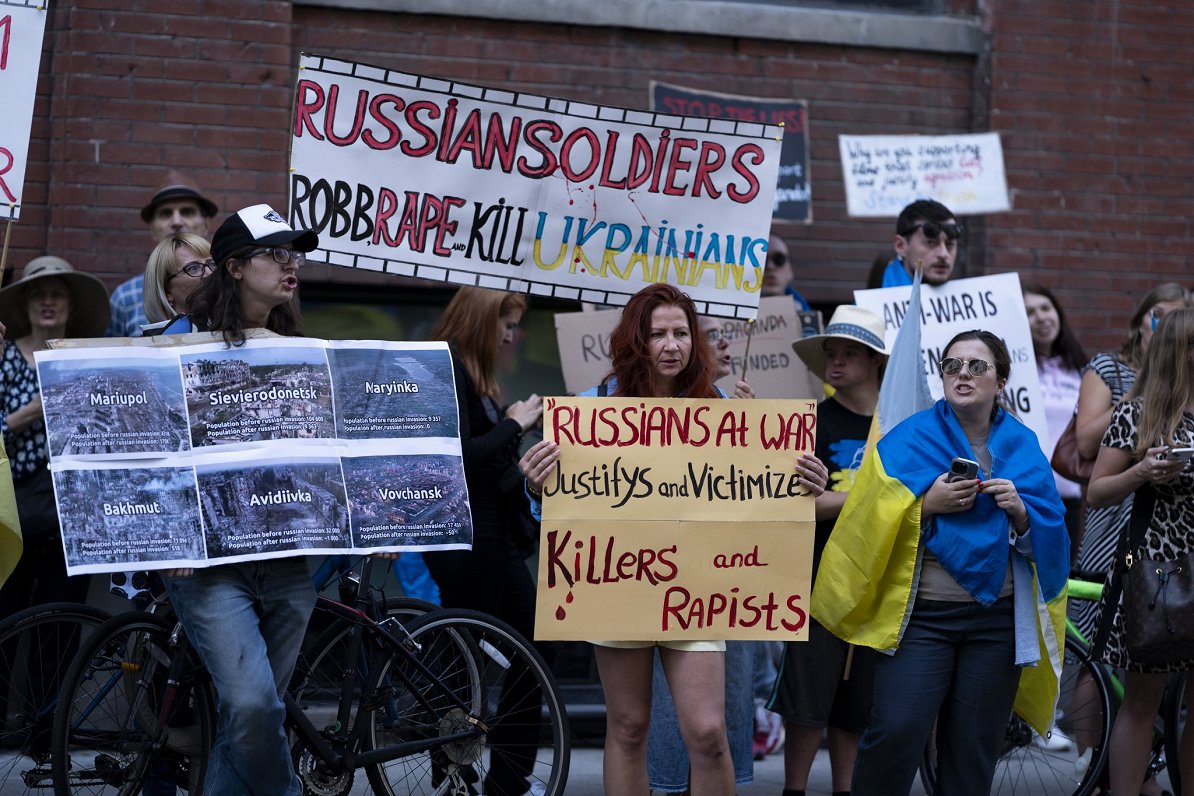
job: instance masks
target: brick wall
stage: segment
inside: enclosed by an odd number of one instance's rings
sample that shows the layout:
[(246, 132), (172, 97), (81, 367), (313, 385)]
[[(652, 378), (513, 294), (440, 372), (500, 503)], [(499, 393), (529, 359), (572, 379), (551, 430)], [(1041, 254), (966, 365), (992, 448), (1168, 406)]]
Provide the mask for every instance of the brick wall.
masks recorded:
[(10, 261), (17, 265), (49, 249), (114, 284), (142, 267), (151, 241), (136, 212), (172, 167), (187, 170), (224, 210), (263, 200), (282, 206), (286, 201), (287, 121), (298, 53), (306, 50), (405, 70), (615, 105), (646, 107), (650, 79), (741, 94), (809, 99), (814, 224), (781, 226), (799, 264), (797, 274), (810, 299), (827, 304), (848, 300), (875, 255), (889, 250), (893, 222), (846, 219), (836, 142), (839, 133), (942, 133), (992, 128), (1002, 133), (1015, 212), (973, 220), (967, 272), (1011, 270), (1056, 285), (1089, 346), (1102, 348), (1118, 340), (1133, 298), (1160, 280), (1188, 277), (1194, 136), (1194, 63), (1188, 44), (1194, 34), (1194, 0), (1171, 4), (1006, 0), (978, 5), (989, 31), (990, 52), (974, 57), (555, 25), (300, 7), (278, 0), (248, 3), (231, 0), (79, 0), (55, 4), (47, 35), (30, 158), (26, 209), (15, 231)]
[(1160, 281), (1178, 281), (1194, 287), (1191, 253), (1191, 220), (1194, 216), (1194, 64), (1194, 4), (1186, 0), (1171, 4), (1000, 0), (992, 22), (991, 126), (1002, 133), (1009, 184), (1014, 193), (1015, 212), (988, 217), (990, 263), (999, 270), (1018, 270), (1055, 287), (1089, 348), (1118, 345), (1137, 300)]

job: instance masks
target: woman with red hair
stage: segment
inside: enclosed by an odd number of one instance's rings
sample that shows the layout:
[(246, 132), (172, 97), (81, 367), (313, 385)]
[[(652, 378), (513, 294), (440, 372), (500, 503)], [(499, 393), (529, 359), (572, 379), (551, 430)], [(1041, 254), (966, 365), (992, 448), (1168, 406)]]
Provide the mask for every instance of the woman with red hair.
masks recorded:
[[(606, 793), (649, 794), (646, 757), (654, 648), (658, 646), (691, 766), (691, 783), (693, 796), (734, 793), (734, 772), (727, 741), (724, 697), (725, 641), (592, 641), (605, 696), (607, 729), (603, 770)], [(713, 349), (699, 334), (699, 322), (692, 299), (670, 284), (654, 284), (640, 290), (629, 300), (610, 338), (611, 372), (600, 386), (582, 395), (657, 398), (711, 398), (726, 397), (714, 384), (716, 369)], [(558, 462), (559, 448), (546, 439), (529, 449), (520, 462), (536, 514), (543, 484)], [(815, 495), (823, 491), (828, 471), (812, 454), (804, 454), (795, 467)]]

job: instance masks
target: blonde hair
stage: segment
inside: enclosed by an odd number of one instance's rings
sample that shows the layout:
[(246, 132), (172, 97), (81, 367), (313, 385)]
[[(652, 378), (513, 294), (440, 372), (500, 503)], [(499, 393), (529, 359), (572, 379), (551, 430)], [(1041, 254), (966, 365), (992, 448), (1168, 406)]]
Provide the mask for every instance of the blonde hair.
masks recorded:
[(210, 243), (201, 236), (191, 233), (178, 233), (165, 238), (155, 246), (148, 259), (145, 269), (143, 291), (143, 301), (146, 317), (152, 324), (173, 319), (178, 313), (167, 298), (166, 283), (171, 277), (177, 265), (176, 253), (179, 248), (185, 246), (191, 248), (201, 260), (211, 259)]
[(457, 291), (443, 312), (433, 333), (433, 338), (447, 342), (452, 346), (454, 355), (458, 358), (473, 381), (478, 394), (496, 399), (501, 395), (494, 371), (499, 342), (498, 320), (511, 312), (526, 312), (527, 301), (524, 295), (474, 287), (463, 287)]
[(1151, 338), (1142, 370), (1132, 390), (1132, 396), (1140, 402), (1141, 410), (1135, 447), (1136, 457), (1142, 457), (1148, 449), (1162, 441), (1166, 445), (1177, 447), (1190, 446), (1192, 440), (1175, 440), (1175, 432), (1183, 420), (1183, 415), (1191, 394), (1192, 376), (1188, 358), (1190, 349), (1194, 344), (1194, 309), (1179, 309), (1167, 313), (1160, 321)]

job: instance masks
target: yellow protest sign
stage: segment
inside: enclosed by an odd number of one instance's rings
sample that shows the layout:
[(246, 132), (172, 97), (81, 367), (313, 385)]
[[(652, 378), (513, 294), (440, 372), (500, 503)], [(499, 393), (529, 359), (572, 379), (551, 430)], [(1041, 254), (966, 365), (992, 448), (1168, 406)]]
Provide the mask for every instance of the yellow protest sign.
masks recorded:
[(560, 465), (544, 486), (536, 637), (544, 640), (805, 639), (814, 523), (814, 499), (793, 468), (798, 455), (815, 447), (816, 404), (810, 400), (761, 400), (751, 401), (605, 398), (551, 398), (546, 401), (545, 436), (561, 445)]

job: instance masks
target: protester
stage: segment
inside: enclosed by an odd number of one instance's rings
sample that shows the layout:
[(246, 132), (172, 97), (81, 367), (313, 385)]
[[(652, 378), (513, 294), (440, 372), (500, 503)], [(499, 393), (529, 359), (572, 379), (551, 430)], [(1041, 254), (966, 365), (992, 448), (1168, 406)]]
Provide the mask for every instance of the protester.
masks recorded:
[[(690, 790), (688, 757), (681, 735), (674, 705), (657, 649), (652, 668), (652, 698), (648, 744), (648, 776), (651, 790), (672, 793), (686, 793)], [(740, 786), (753, 782), (752, 675), (756, 665), (756, 646), (767, 642), (727, 641), (725, 656), (725, 697), (727, 738), (734, 769), (735, 783)], [(699, 329), (713, 353), (715, 378), (719, 380), (733, 373), (729, 341), (722, 329), (722, 322), (715, 318), (702, 315), (699, 319)], [(738, 379), (735, 386), (735, 398), (750, 399), (755, 397), (753, 390), (747, 382)], [(698, 335), (696, 344), (703, 342)]]
[(786, 295), (792, 297), (805, 337), (817, 333), (817, 315), (813, 313), (811, 305), (795, 286), (793, 266), (788, 247), (782, 238), (772, 233), (769, 238), (767, 254), (760, 293), (762, 297)]
[[(860, 737), (870, 720), (874, 651), (864, 647), (850, 647), (814, 620), (810, 621), (808, 642), (786, 642), (783, 663), (769, 706), (783, 717), (786, 730), (784, 796), (804, 796), (813, 760), (827, 732), (833, 793), (848, 793)], [(817, 500), (813, 568), (814, 580), (823, 550), (860, 467), (878, 400), (886, 356), (883, 320), (868, 310), (845, 304), (837, 309), (822, 335), (795, 341), (792, 347), (811, 372), (834, 388), (834, 395), (818, 404), (816, 456), (830, 467), (828, 488)]]
[[(646, 757), (646, 747), (651, 705), (651, 672), (654, 647), (658, 646), (691, 765), (690, 784), (695, 795), (734, 793), (734, 773), (727, 743), (724, 694), (725, 674), (724, 642), (716, 641), (595, 641), (595, 655), (605, 697), (607, 726), (603, 771), (606, 792), (620, 794), (646, 794), (649, 790)], [(693, 343), (693, 333), (699, 326), (693, 301), (673, 286), (657, 282), (642, 289), (630, 299), (610, 337), (611, 373), (590, 395), (663, 398), (722, 398), (713, 383), (715, 373), (711, 349)], [(529, 449), (520, 462), (536, 512), (543, 484), (558, 463), (559, 447), (546, 439)], [(797, 459), (795, 469), (813, 495), (822, 492), (826, 474), (824, 466), (807, 452)]]
[(933, 200), (922, 199), (907, 205), (901, 212), (897, 220), (894, 241), (895, 255), (882, 275), (882, 287), (911, 285), (918, 262), (924, 268), (924, 283), (935, 286), (943, 284), (951, 278), (956, 259), (959, 239), (964, 230), (947, 207)]
[[(1088, 358), (1067, 322), (1064, 311), (1052, 292), (1041, 284), (1027, 283), (1021, 286), (1034, 349), (1048, 435), (1047, 444), (1043, 445), (1046, 456), (1051, 457), (1059, 439), (1071, 420), (1076, 409), (1081, 381), (1081, 371)], [(1071, 542), (1071, 556), (1077, 557), (1080, 543), (1082, 486), (1054, 472), (1055, 482), (1066, 509), (1066, 522)]]
[[(852, 783), (854, 796), (909, 793), (933, 725), (937, 724), (938, 793), (980, 794), (989, 792), (1013, 703), (1042, 734), (1053, 723), (1065, 582), (1069, 573), (1068, 543), (1060, 498), (1034, 433), (998, 403), (1010, 373), (1011, 357), (999, 336), (978, 330), (958, 334), (945, 346), (941, 362), (945, 399), (897, 425), (877, 443), (860, 472), (823, 553), (812, 599), (813, 616), (841, 639), (894, 652), (875, 656), (873, 710), (859, 747)], [(977, 477), (949, 478), (956, 457), (977, 463)], [(1049, 651), (1049, 661), (1039, 661), (1042, 649)]]
[[(166, 588), (189, 639), (211, 676), (219, 701), (219, 721), (205, 779), (206, 794), (300, 794), (302, 790), (294, 771), (283, 723), (285, 710), (282, 698), (296, 660), (316, 596), (304, 557), (290, 557), (165, 572)], [(210, 248), (217, 269), (191, 298), (189, 315), (179, 317), (163, 331), (168, 334), (196, 331), (221, 332), (228, 346), (243, 344), (248, 329), (261, 328), (283, 335), (300, 335), (301, 323), (297, 300), (298, 270), (319, 241), (315, 232), (292, 229), (276, 211), (263, 203), (239, 210), (218, 228)]]
[[(209, 221), (219, 212), (216, 204), (202, 195), (189, 179), (177, 171), (171, 171), (168, 177), (169, 182), (155, 194), (140, 212), (142, 221), (149, 225), (150, 233), (156, 244), (170, 236), (184, 232), (207, 237)], [(112, 313), (106, 336), (129, 337), (137, 335), (148, 321), (143, 303), (144, 277), (142, 272), (122, 283), (113, 292), (111, 301)]]
[(177, 315), (185, 315), (189, 312), (191, 299), (204, 280), (215, 270), (215, 262), (211, 258), (211, 249), (206, 239), (191, 233), (177, 233), (162, 240), (150, 254), (144, 274), (143, 303), (146, 317), (150, 325), (173, 320)]
[[(1141, 487), (1151, 485), (1156, 503), (1144, 533), (1141, 568), (1152, 561), (1172, 561), (1194, 551), (1194, 466), (1189, 459), (1165, 458), (1168, 449), (1194, 447), (1194, 309), (1174, 309), (1161, 318), (1152, 335), (1140, 374), (1128, 399), (1115, 408), (1100, 448), (1088, 490), (1088, 499), (1093, 507), (1115, 506)], [(1115, 607), (1104, 661), (1125, 670), (1123, 699), (1116, 714), (1110, 741), (1111, 793), (1140, 794), (1146, 771), (1154, 724), (1169, 672), (1187, 672), (1187, 693), (1194, 689), (1194, 657), (1177, 658), (1161, 665), (1136, 662), (1126, 647), (1122, 602)], [(1178, 771), (1194, 772), (1194, 746), (1186, 736), (1179, 743)]]
[[(1138, 304), (1129, 322), (1127, 335), (1118, 352), (1096, 354), (1087, 365), (1083, 373), (1077, 406), (1075, 426), (1079, 451), (1085, 456), (1093, 458), (1108, 427), (1114, 408), (1134, 386), (1139, 368), (1143, 365), (1155, 326), (1166, 313), (1178, 309), (1194, 306), (1190, 293), (1178, 283), (1163, 283), (1147, 293)], [(1108, 504), (1089, 508), (1084, 523), (1084, 533), (1078, 555), (1077, 568), (1083, 572), (1104, 574), (1110, 571), (1119, 539), (1131, 516), (1132, 500), (1130, 495), (1117, 504)], [(1089, 601), (1075, 601), (1070, 609), (1071, 617), (1079, 631), (1088, 639), (1094, 637), (1099, 616), (1097, 606)]]
[(0, 371), (3, 375), (3, 415), (0, 425), (11, 468), (24, 545), (23, 556), (0, 591), (0, 617), (6, 617), (28, 606), (60, 601), (82, 602), (86, 597), (88, 577), (67, 577), (51, 474), (48, 469), (49, 456), (34, 354), (47, 349), (49, 339), (101, 336), (109, 320), (107, 291), (98, 278), (75, 270), (65, 259), (44, 255), (27, 263), (22, 278), (0, 290), (0, 318), (8, 328)]
[[(472, 550), (425, 552), (424, 558), (446, 607), (480, 610), (503, 619), (528, 639), (534, 636), (535, 585), (524, 560), (537, 542), (521, 519), (526, 507), (522, 476), (516, 465), (522, 434), (536, 424), (542, 415), (542, 400), (537, 394), (503, 407), (495, 370), (499, 349), (510, 344), (528, 303), (523, 295), (466, 286), (458, 290), (442, 314), (432, 337), (449, 343), (453, 354), (464, 467), (473, 521)], [(534, 758), (514, 751), (536, 747), (541, 696), (530, 677), (509, 678), (525, 687), (516, 693), (504, 693), (502, 699), (534, 714), (511, 723), (517, 732), (505, 732), (491, 738), (490, 766), (483, 791), (487, 794), (525, 794)]]

